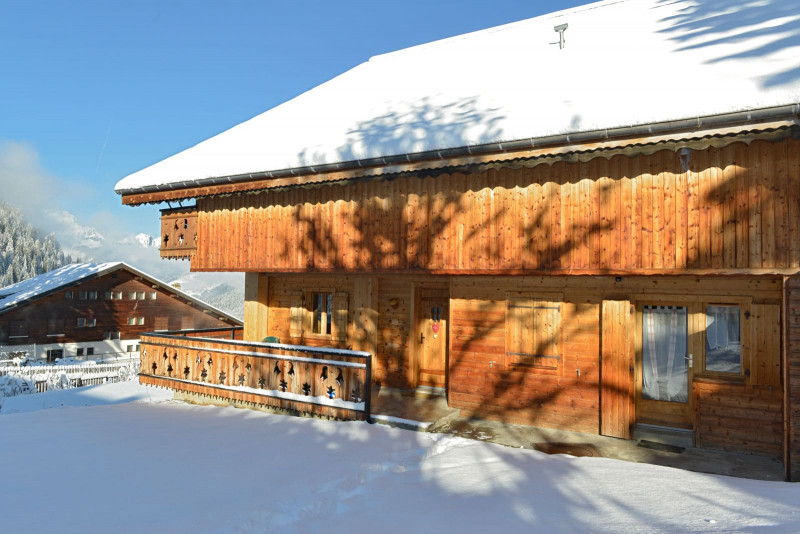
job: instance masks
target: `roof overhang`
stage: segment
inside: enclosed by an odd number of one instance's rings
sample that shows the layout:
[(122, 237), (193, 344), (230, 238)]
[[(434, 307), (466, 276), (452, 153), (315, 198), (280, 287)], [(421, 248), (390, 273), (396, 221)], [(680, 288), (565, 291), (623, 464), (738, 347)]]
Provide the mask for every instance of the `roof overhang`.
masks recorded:
[(630, 156), (649, 154), (666, 149), (678, 150), (684, 148), (701, 149), (726, 146), (734, 142), (749, 142), (756, 139), (778, 140), (791, 136), (800, 138), (800, 103), (780, 106), (618, 128), (597, 130), (462, 147), (319, 165), (207, 178), (120, 190), (123, 204), (136, 205), (243, 192), (341, 182), (355, 179), (385, 177), (408, 173), (419, 174), (440, 174), (449, 170), (493, 165), (508, 166), (521, 165), (530, 166), (557, 161), (586, 161), (599, 157), (609, 158), (621, 153)]

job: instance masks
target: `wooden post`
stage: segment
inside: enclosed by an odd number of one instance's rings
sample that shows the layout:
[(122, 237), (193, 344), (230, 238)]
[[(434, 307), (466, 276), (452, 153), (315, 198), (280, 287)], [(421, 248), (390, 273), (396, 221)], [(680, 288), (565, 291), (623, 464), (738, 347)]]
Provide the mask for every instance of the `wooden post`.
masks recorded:
[(263, 273), (253, 273), (249, 272), (245, 274), (245, 285), (244, 330), (243, 335), (245, 341), (254, 341), (259, 342), (269, 335), (268, 315), (269, 309), (269, 277)]
[(786, 481), (800, 481), (800, 274), (790, 277), (784, 277), (783, 292), (783, 316), (782, 320), (783, 330), (782, 364), (783, 378), (784, 408), (784, 455), (785, 475)]
[(356, 276), (354, 280), (353, 311), (353, 320), (351, 336), (353, 349), (369, 352), (373, 355), (373, 364), (377, 352), (378, 336), (378, 313), (377, 309), (378, 291), (378, 281), (376, 276)]
[(632, 304), (628, 301), (602, 301), (601, 329), (602, 327), (601, 342), (602, 349), (601, 358), (601, 435), (632, 439), (635, 420), (634, 405), (634, 364), (635, 360), (634, 343), (634, 313)]

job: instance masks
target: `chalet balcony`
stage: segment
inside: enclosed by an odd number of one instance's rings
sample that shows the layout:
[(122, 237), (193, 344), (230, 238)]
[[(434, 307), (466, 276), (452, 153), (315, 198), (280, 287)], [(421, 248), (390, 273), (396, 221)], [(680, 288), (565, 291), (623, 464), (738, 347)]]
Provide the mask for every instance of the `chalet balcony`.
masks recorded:
[[(371, 379), (371, 355), (365, 352), (273, 343), (248, 342), (229, 338), (221, 330), (218, 337), (202, 337), (204, 332), (145, 333), (141, 338), (141, 354), (140, 383), (173, 389), (180, 398), (209, 403), (222, 403), (254, 408), (262, 408), (296, 414), (307, 414), (341, 420), (370, 420), (370, 392), (367, 386)], [(236, 330), (228, 329), (227, 335), (236, 336)]]
[(197, 248), (197, 211), (196, 206), (191, 207), (167, 209), (161, 210), (161, 233), (160, 256), (164, 258), (189, 259), (195, 255)]

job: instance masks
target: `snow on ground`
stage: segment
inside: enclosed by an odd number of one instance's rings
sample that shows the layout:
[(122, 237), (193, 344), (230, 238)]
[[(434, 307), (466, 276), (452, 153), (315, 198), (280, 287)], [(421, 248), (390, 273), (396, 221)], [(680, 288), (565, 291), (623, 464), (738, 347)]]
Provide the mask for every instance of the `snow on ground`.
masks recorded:
[(135, 381), (124, 382), (88, 387), (51, 391), (40, 394), (28, 394), (9, 397), (0, 397), (0, 415), (32, 412), (50, 408), (95, 406), (125, 403), (149, 402), (162, 402), (173, 398), (172, 391), (155, 388), (149, 388), (141, 386)]
[(191, 405), (169, 400), (170, 393), (129, 383), (55, 392), (59, 401), (44, 401), (49, 393), (9, 399), (0, 414), (0, 529), (4, 532), (273, 532), (490, 532), (663, 532), (800, 531), (800, 485), (729, 478), (606, 459), (557, 456), (443, 435), (420, 433), (364, 423), (343, 423), (266, 414), (248, 410)]

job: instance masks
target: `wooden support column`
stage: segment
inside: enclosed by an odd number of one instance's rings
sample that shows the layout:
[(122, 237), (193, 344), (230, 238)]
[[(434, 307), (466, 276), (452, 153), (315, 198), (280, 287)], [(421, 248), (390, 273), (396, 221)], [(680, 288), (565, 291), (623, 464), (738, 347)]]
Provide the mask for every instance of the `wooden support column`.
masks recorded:
[(263, 273), (255, 273), (247, 272), (245, 276), (244, 332), (243, 333), (245, 341), (261, 341), (269, 335), (268, 315), (269, 307), (269, 277)]
[(374, 276), (356, 276), (354, 280), (353, 305), (353, 321), (350, 326), (352, 330), (348, 338), (352, 341), (352, 349), (366, 351), (372, 354), (372, 365), (375, 369), (378, 343), (378, 278)]
[(783, 298), (783, 337), (782, 358), (784, 398), (784, 453), (785, 475), (787, 481), (800, 481), (800, 274), (790, 277), (784, 277)]
[(602, 301), (601, 331), (601, 338), (601, 434), (603, 435), (628, 439), (632, 439), (635, 420), (634, 395), (634, 367), (635, 363), (634, 340), (634, 310), (630, 301)]

